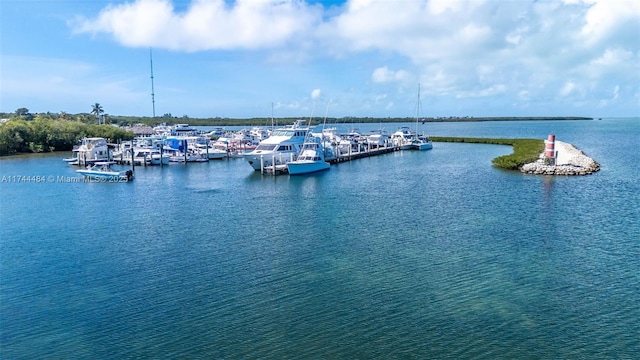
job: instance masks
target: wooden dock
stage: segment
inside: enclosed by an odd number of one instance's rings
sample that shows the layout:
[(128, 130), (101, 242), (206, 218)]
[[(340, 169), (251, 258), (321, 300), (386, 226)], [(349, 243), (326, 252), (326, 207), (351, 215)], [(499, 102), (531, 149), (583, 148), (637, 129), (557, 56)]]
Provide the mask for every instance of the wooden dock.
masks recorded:
[[(372, 149), (364, 149), (360, 151), (351, 151), (329, 159), (324, 160), (331, 164), (335, 164), (368, 157), (390, 153), (401, 150), (401, 148), (397, 146), (390, 146), (386, 147), (379, 147)], [(262, 174), (277, 175), (288, 174), (288, 168), (286, 164), (282, 164), (280, 165), (272, 165), (263, 167), (261, 172)]]
[(288, 168), (286, 164), (281, 164), (283, 165), (268, 166), (264, 167), (262, 171), (263, 174), (275, 175), (288, 174)]
[(392, 146), (387, 147), (379, 147), (372, 149), (366, 149), (361, 151), (351, 152), (343, 154), (331, 159), (327, 159), (327, 162), (334, 164), (353, 160), (363, 158), (385, 154), (393, 152), (400, 150), (400, 147)]

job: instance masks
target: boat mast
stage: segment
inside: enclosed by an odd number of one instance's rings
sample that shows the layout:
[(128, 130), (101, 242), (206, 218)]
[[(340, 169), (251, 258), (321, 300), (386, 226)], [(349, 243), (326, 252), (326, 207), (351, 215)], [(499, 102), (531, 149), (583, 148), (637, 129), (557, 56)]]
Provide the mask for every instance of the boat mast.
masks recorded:
[(417, 103), (416, 122), (416, 138), (418, 135), (418, 124), (419, 120), (420, 104), (420, 83), (418, 83)]
[(155, 118), (155, 103), (154, 84), (153, 67), (152, 54), (152, 50), (150, 47), (150, 63), (151, 77), (150, 75), (151, 81), (151, 94), (152, 102), (153, 118)]
[(329, 103), (328, 101), (327, 105), (324, 118), (323, 127), (322, 125), (323, 136), (324, 138), (324, 128), (326, 124), (327, 117), (330, 103), (331, 102), (329, 99)]

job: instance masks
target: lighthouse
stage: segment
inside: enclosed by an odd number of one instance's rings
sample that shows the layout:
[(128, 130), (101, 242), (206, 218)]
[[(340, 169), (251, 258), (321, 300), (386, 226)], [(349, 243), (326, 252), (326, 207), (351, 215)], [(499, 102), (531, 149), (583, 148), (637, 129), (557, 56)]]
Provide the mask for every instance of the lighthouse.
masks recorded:
[(545, 158), (548, 159), (548, 160), (551, 165), (555, 165), (556, 163), (555, 141), (555, 136), (554, 134), (550, 134), (545, 142)]

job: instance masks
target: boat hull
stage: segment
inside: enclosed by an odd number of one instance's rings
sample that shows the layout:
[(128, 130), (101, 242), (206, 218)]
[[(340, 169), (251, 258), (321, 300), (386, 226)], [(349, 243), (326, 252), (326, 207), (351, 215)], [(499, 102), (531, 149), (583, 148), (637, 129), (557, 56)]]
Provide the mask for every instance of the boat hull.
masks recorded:
[(153, 155), (151, 158), (151, 162), (150, 160), (151, 165), (168, 165), (170, 161), (170, 157), (168, 156)]
[(214, 160), (227, 158), (228, 157), (228, 153), (225, 151), (213, 151), (215, 152), (209, 151), (209, 152), (207, 155), (206, 153), (202, 154), (210, 160)]
[(85, 177), (96, 179), (109, 180), (127, 181), (133, 179), (133, 174), (131, 170), (123, 171), (118, 171), (110, 172), (91, 170), (76, 170), (77, 172)]
[(426, 143), (414, 144), (413, 143), (412, 148), (418, 150), (429, 150), (433, 148), (433, 147), (432, 143), (428, 142), (430, 143)]
[(322, 161), (318, 162), (304, 161), (295, 161), (287, 163), (287, 168), (290, 175), (301, 175), (313, 173), (322, 171), (330, 169), (330, 164), (326, 162)]
[(262, 168), (272, 166), (275, 160), (275, 165), (283, 165), (293, 161), (295, 154), (294, 152), (274, 152), (258, 154), (254, 152), (250, 152), (242, 155), (243, 158), (252, 166), (255, 171), (261, 171)]

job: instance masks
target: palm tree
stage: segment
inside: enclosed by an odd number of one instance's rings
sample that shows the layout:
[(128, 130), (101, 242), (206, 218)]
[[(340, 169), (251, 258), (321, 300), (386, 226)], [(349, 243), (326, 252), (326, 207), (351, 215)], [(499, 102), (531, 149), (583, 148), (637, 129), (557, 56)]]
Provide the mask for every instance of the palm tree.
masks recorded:
[(91, 114), (95, 114), (96, 117), (98, 121), (98, 124), (100, 124), (100, 115), (104, 113), (104, 111), (102, 107), (99, 103), (94, 103), (96, 104), (92, 105), (92, 109)]

